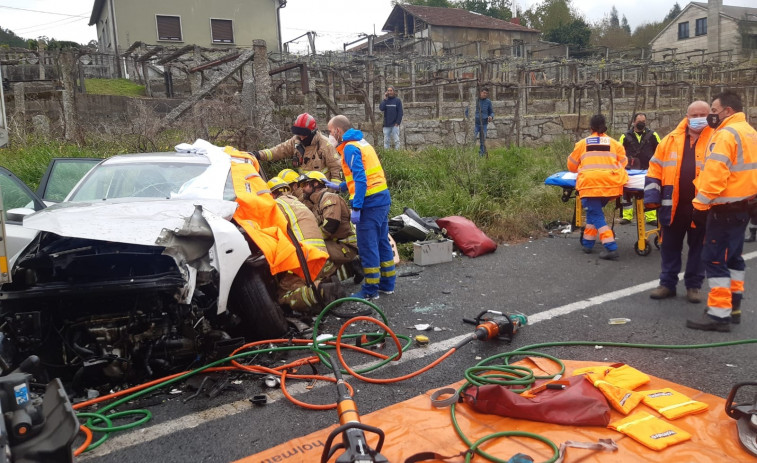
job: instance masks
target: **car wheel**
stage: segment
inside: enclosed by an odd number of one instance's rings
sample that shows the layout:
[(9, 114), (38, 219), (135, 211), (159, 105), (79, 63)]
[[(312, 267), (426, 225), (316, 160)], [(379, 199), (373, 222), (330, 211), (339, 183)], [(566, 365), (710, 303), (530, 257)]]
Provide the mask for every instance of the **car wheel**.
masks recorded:
[(229, 297), (229, 311), (242, 319), (240, 334), (249, 340), (276, 339), (288, 331), (288, 324), (280, 307), (272, 297), (258, 270), (248, 266), (242, 266), (236, 277), (231, 289)]

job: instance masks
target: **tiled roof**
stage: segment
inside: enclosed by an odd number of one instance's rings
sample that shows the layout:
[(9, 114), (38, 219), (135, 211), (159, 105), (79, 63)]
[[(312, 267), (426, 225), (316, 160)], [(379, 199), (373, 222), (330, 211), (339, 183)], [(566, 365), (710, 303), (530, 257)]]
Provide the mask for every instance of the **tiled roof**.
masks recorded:
[[(745, 7), (726, 5), (722, 5), (720, 10), (722, 14), (738, 20), (744, 19), (745, 14), (751, 15), (750, 16), (749, 20), (753, 21), (757, 19), (753, 16), (757, 16), (757, 8), (749, 7)], [(691, 3), (707, 10), (709, 4), (701, 2), (691, 2)]]
[(383, 27), (383, 31), (394, 31), (393, 24), (403, 25), (402, 10), (416, 18), (432, 26), (440, 26), (483, 29), (501, 30), (517, 32), (527, 32), (538, 33), (538, 30), (532, 29), (506, 21), (474, 13), (461, 9), (453, 8), (418, 6), (397, 4), (393, 10)]

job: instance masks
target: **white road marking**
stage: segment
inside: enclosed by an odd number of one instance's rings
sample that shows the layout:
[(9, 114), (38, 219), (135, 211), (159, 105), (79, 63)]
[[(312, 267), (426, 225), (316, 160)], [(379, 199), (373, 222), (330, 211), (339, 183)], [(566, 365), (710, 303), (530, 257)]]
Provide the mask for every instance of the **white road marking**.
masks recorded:
[[(247, 411), (254, 406), (245, 399), (191, 414), (159, 424), (116, 435), (94, 450), (81, 455), (77, 460), (83, 460), (104, 455), (133, 446), (145, 443), (176, 432), (199, 426), (208, 422), (227, 417)], [(611, 301), (616, 300), (655, 288), (660, 283), (655, 280), (586, 299), (528, 316), (528, 325), (534, 324)], [(435, 343), (425, 348), (414, 349), (404, 353), (399, 361), (391, 363), (386, 367), (445, 352), (472, 334), (466, 334)], [(307, 384), (299, 382), (286, 386), (292, 396), (298, 396), (308, 391)], [(282, 392), (278, 389), (267, 390), (269, 403), (284, 398)], [(742, 255), (746, 261), (757, 257), (757, 251)], [(368, 367), (374, 362), (370, 362), (352, 367), (355, 371)], [(318, 388), (332, 384), (321, 381), (313, 386)], [(684, 276), (681, 272), (679, 279)]]

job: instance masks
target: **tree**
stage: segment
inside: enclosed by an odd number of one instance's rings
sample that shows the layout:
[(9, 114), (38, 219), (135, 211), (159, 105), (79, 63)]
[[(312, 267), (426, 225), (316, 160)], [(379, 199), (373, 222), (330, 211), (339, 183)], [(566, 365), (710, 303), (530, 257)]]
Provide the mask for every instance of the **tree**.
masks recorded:
[[(619, 49), (628, 48), (630, 41), (630, 27), (623, 27), (620, 22), (617, 9), (613, 6), (610, 13), (592, 27), (591, 43), (595, 46), (601, 46), (613, 49)], [(627, 21), (624, 15), (625, 26), (628, 26)]]
[(631, 36), (631, 45), (635, 48), (645, 48), (649, 47), (652, 40), (655, 37), (661, 32), (665, 25), (661, 20), (660, 22), (652, 22), (639, 25), (633, 32)]
[(548, 41), (565, 44), (576, 45), (583, 48), (587, 46), (590, 40), (591, 34), (591, 30), (589, 26), (581, 17), (566, 24), (559, 26), (548, 31), (543, 34), (544, 39)]
[(454, 3), (455, 7), (503, 20), (510, 20), (512, 17), (512, 13), (510, 9), (511, 4), (510, 0), (461, 0)]
[(28, 48), (25, 40), (17, 35), (9, 29), (4, 29), (0, 26), (0, 45), (5, 45), (9, 47)]
[(618, 12), (615, 6), (613, 5), (611, 9), (609, 19), (609, 23), (610, 27), (617, 28), (621, 27), (620, 26), (620, 22), (618, 14)]
[(663, 23), (666, 24), (673, 20), (674, 18), (680, 14), (682, 10), (678, 2), (676, 2), (663, 20)]
[(627, 19), (625, 15), (623, 15), (621, 23), (621, 28), (626, 31), (626, 33), (630, 35), (631, 33), (631, 29)]
[(540, 30), (544, 33), (563, 25), (570, 23), (576, 19), (580, 18), (579, 14), (573, 10), (569, 0), (545, 0), (545, 1), (526, 10), (523, 14), (523, 18), (526, 25), (531, 28)]

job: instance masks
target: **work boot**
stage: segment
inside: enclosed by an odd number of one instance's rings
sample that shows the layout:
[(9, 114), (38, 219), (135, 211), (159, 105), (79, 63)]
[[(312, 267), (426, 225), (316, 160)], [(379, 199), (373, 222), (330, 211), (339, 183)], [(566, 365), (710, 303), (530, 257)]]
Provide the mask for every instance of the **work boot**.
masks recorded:
[(690, 319), (686, 321), (686, 327), (693, 329), (707, 331), (730, 332), (731, 330), (730, 321), (727, 319), (723, 319), (711, 316), (704, 312), (695, 320)]
[(599, 257), (600, 259), (609, 260), (616, 260), (619, 258), (619, 254), (617, 250), (609, 251), (605, 249), (600, 252)]
[(329, 282), (327, 283), (322, 283), (319, 288), (323, 299), (323, 303), (327, 305), (336, 300), (342, 298), (346, 296), (346, 292), (340, 283)]
[(593, 248), (592, 247), (582, 246), (582, 251), (587, 254), (591, 254), (593, 252)]
[(734, 324), (740, 324), (741, 318), (741, 301), (740, 299), (737, 301), (732, 301), (731, 323)]
[(354, 274), (353, 279), (353, 284), (357, 284), (361, 283), (364, 278), (364, 272), (359, 257), (357, 257), (350, 262), (351, 268)]
[(650, 293), (650, 298), (656, 300), (674, 297), (676, 296), (676, 292), (675, 288), (671, 288), (661, 285), (656, 288)]
[(757, 227), (750, 227), (749, 230), (749, 236), (744, 239), (744, 242), (753, 242), (757, 241)]
[(702, 302), (702, 298), (701, 293), (699, 288), (687, 288), (687, 292), (686, 297), (687, 301), (691, 303), (700, 303)]
[(619, 222), (620, 225), (625, 225), (631, 223), (631, 220), (624, 218), (622, 218)]

